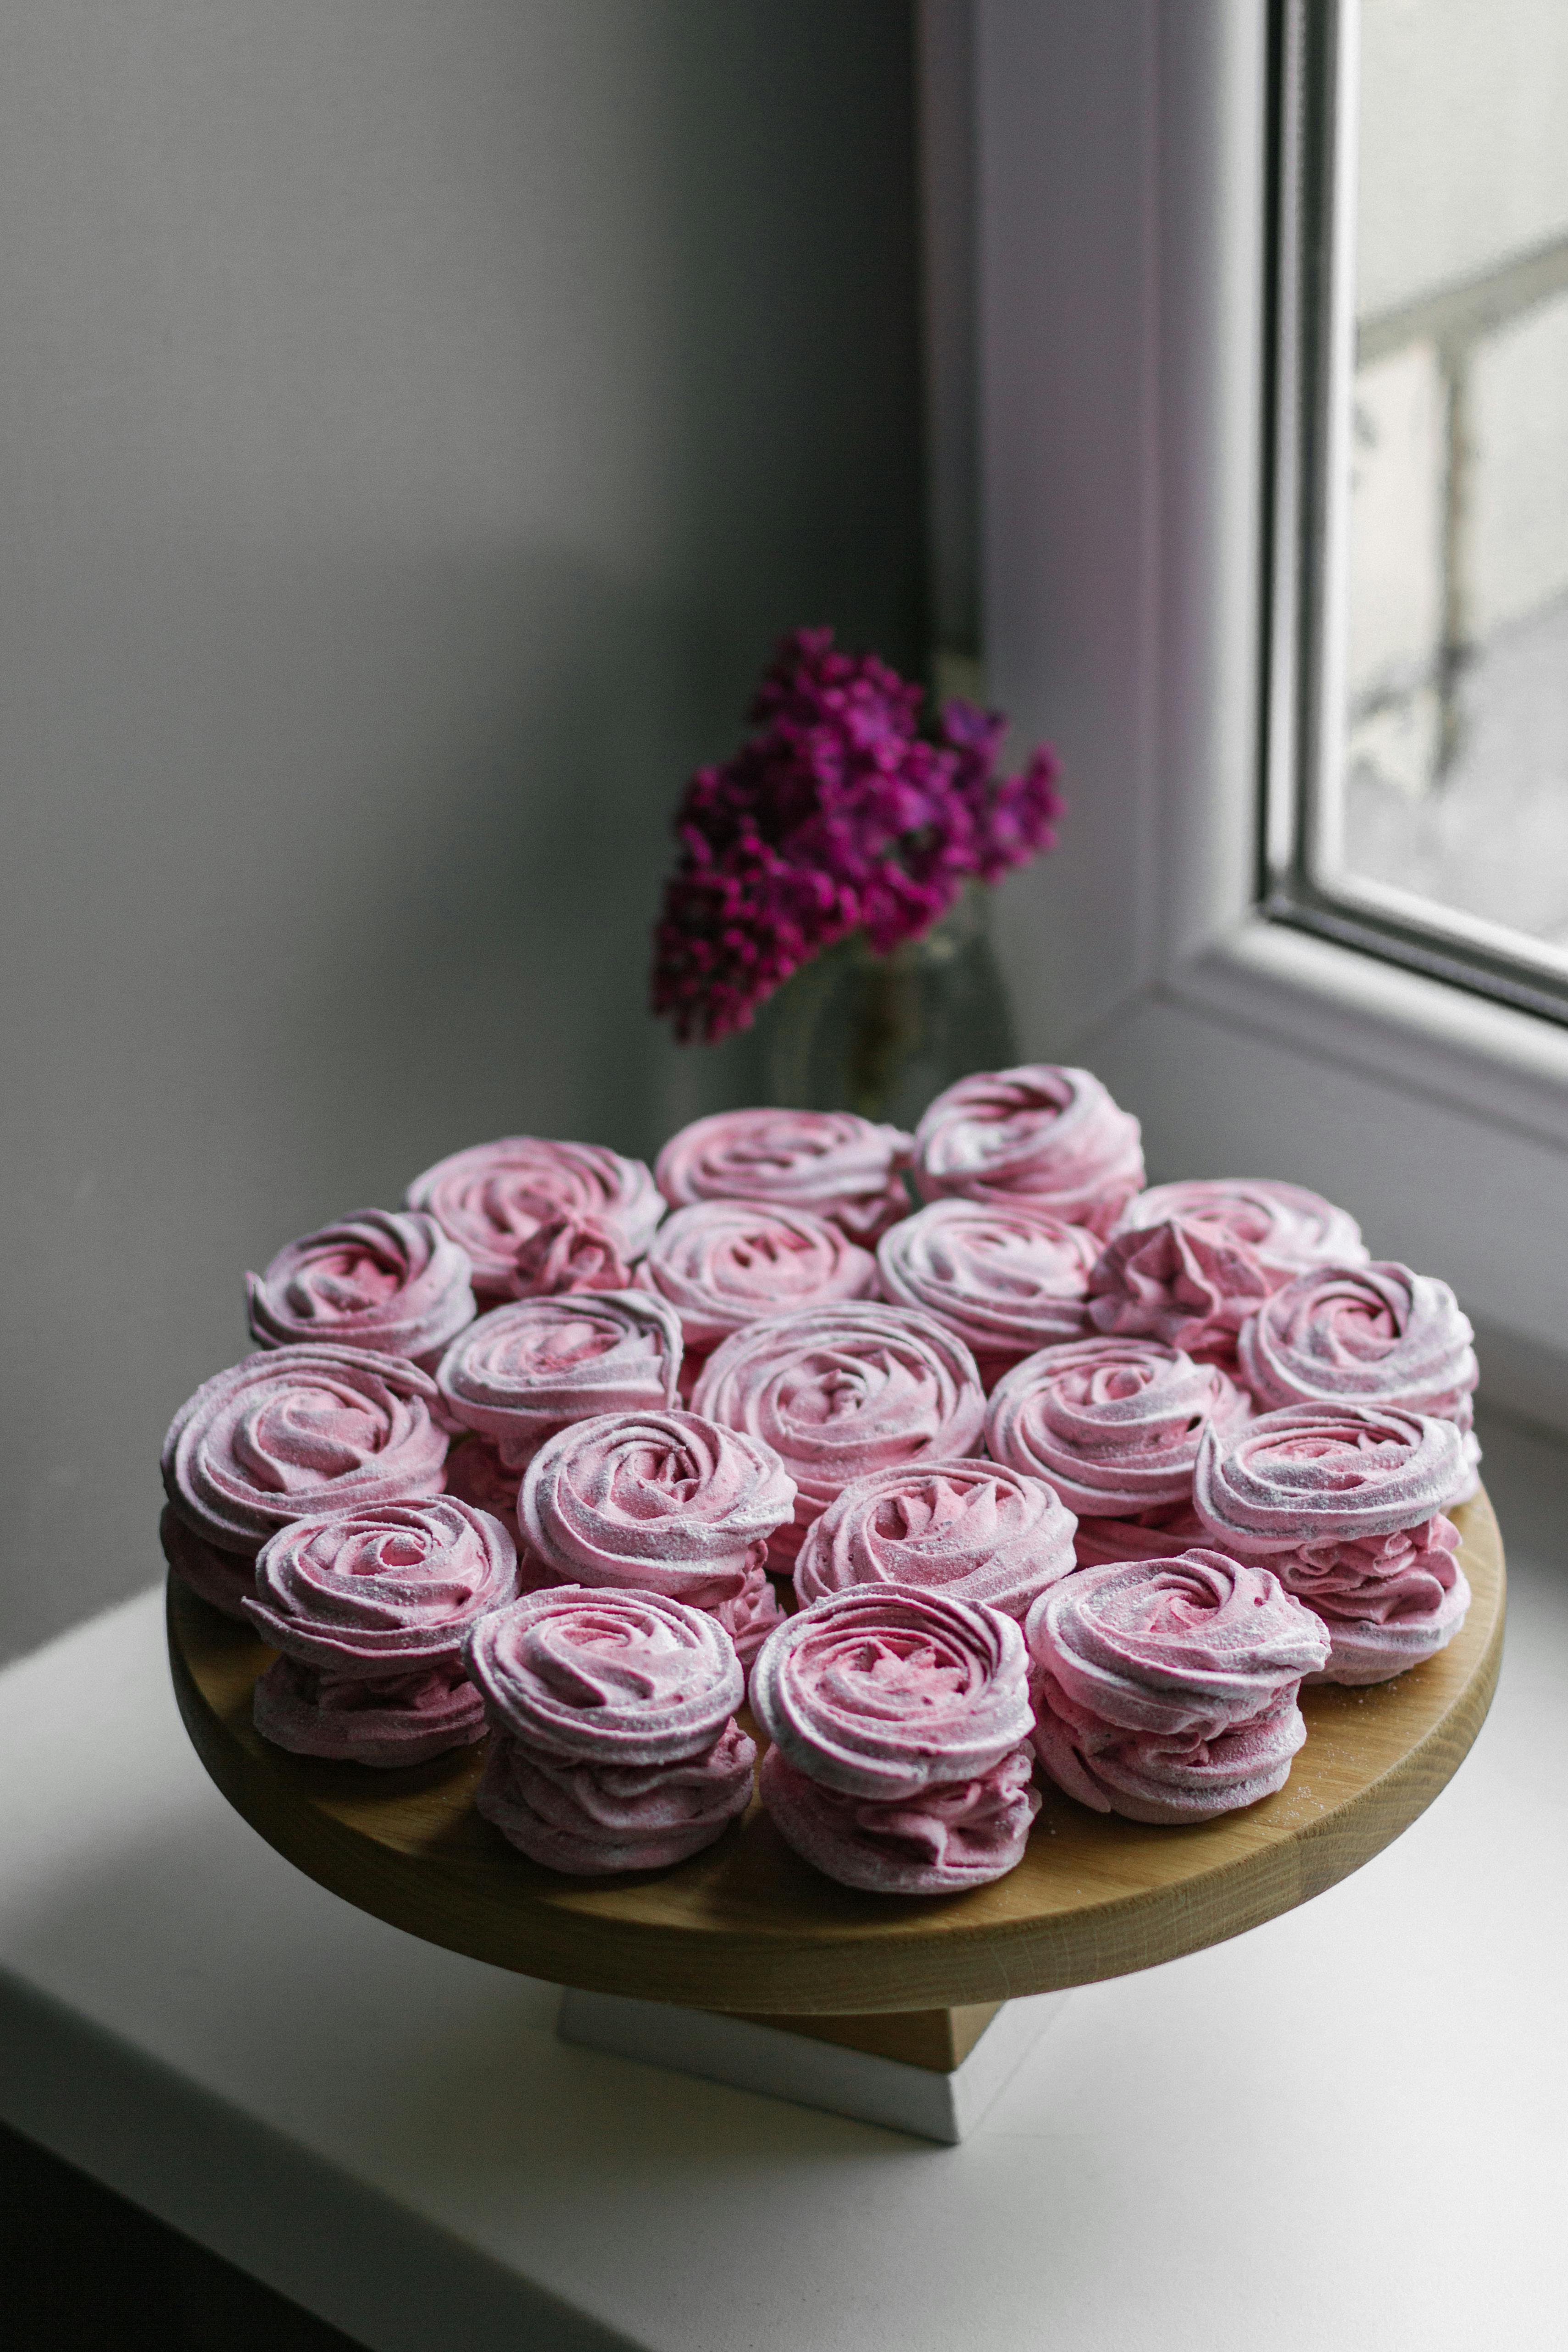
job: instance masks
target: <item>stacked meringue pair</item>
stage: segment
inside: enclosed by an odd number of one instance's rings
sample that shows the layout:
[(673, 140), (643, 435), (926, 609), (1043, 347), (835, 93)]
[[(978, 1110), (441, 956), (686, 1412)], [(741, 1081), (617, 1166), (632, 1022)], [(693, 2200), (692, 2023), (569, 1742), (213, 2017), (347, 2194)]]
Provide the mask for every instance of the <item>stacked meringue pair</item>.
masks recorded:
[(752, 1706), (771, 1742), (760, 1776), (763, 1801), (786, 1842), (809, 1863), (843, 1884), (882, 1894), (946, 1894), (984, 1884), (1017, 1865), (1041, 1799), (1032, 1786), (1031, 1713), (1024, 1639), (1016, 1621), (984, 1605), (898, 1583), (833, 1593), (780, 1627), (763, 1648), (752, 1682)]
[(492, 1730), (477, 1803), (512, 1844), (538, 1863), (577, 1876), (666, 1867), (710, 1845), (751, 1801), (755, 1747), (735, 1720), (743, 1678), (732, 1644), (712, 1616), (660, 1593), (568, 1586), (531, 1595), (479, 1619), (467, 1640), (467, 1666)]
[(993, 1458), (1047, 1484), (1078, 1518), (1077, 1559), (1080, 1568), (1128, 1558), (1164, 1557), (1204, 1537), (1192, 1503), (1198, 1449), (1206, 1428), (1236, 1429), (1250, 1417), (1247, 1399), (1222, 1370), (1154, 1340), (1100, 1337), (1044, 1350), (1028, 1359), (1000, 1382), (988, 1402), (984, 1441)]
[(160, 1466), (168, 1500), (160, 1529), (171, 1567), (205, 1599), (232, 1617), (244, 1618), (244, 1602), (255, 1591), (255, 1562), (265, 1542), (283, 1526), (323, 1513), (436, 1496), (442, 1492), (447, 1438), (436, 1415), (440, 1398), (434, 1381), (411, 1361), (322, 1343), (259, 1351), (205, 1382), (177, 1412), (164, 1441)]
[(744, 1434), (689, 1412), (672, 1411), (611, 1414), (571, 1424), (535, 1455), (522, 1486), (521, 1507), (526, 1559), (538, 1582), (656, 1593), (712, 1614), (730, 1639), (746, 1668), (783, 1613), (764, 1568), (771, 1537), (792, 1515), (795, 1489), (776, 1452)]
[(1056, 1784), (1090, 1808), (1159, 1825), (1202, 1822), (1280, 1790), (1306, 1735), (1299, 1688), (1329, 1657), (1329, 1639), (1321, 1622), (1267, 1570), (1243, 1565), (1211, 1549), (1191, 1549), (1173, 1558), (1115, 1562), (1079, 1572), (1042, 1595), (1029, 1614), (1025, 1633), (1037, 1672), (1035, 1742), (1043, 1768)]
[(1302, 1404), (1264, 1414), (1228, 1443), (1210, 1430), (1199, 1452), (1194, 1487), (1196, 1508), (1215, 1544), (1233, 1559), (1263, 1563), (1325, 1622), (1331, 1653), (1311, 1679), (1360, 1685), (1387, 1679), (1446, 1647), (1463, 1622), (1471, 1595), (1458, 1558), (1460, 1536), (1444, 1508), (1468, 1476), (1463, 1440), (1452, 1421), (1387, 1407)]
[(245, 1614), (281, 1654), (255, 1685), (254, 1720), (262, 1736), (296, 1752), (385, 1767), (420, 1763), (484, 1736), (483, 1707), (463, 1668), (463, 1643), (477, 1620), (516, 1597), (516, 1554), (510, 1539), (496, 1518), (446, 1496), (420, 1503), (386, 1504), (324, 1514), (290, 1523), (270, 1538), (257, 1559), (255, 1595), (245, 1601)]

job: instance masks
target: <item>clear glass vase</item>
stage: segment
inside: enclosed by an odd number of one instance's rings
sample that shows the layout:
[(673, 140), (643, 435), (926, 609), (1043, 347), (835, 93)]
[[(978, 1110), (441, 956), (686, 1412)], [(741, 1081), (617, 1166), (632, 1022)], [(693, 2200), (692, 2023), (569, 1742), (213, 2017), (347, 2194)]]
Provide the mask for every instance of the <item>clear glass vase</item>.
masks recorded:
[(947, 1085), (974, 1070), (1009, 1066), (1017, 1057), (1005, 990), (989, 936), (989, 890), (971, 883), (950, 913), (921, 937), (879, 956), (858, 933), (802, 967), (759, 1013), (770, 1099), (784, 1107), (853, 1110), (866, 1117), (911, 1129), (928, 1102)]

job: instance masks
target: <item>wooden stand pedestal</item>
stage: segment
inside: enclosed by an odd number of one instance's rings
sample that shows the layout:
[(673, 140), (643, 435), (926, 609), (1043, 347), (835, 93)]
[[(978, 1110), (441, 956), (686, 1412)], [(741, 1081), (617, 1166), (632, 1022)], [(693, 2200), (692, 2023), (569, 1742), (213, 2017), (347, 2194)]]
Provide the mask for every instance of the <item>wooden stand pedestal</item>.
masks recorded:
[(914, 2012), (828, 2019), (731, 2017), (649, 2000), (569, 1990), (563, 1995), (558, 2031), (565, 2041), (953, 2145), (966, 2137), (1060, 2011), (1066, 1993), (1038, 1995), (1008, 2003)]

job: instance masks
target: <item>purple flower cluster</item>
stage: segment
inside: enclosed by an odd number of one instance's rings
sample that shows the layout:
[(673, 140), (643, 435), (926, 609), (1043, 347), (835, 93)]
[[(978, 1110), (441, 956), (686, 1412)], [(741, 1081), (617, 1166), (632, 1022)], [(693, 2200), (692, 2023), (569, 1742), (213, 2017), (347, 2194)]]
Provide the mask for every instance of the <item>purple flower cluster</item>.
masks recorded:
[(951, 908), (970, 877), (991, 882), (1054, 844), (1053, 823), (1061, 814), (1056, 755), (1041, 746), (1020, 774), (1003, 779), (994, 769), (1006, 719), (956, 700), (943, 705), (932, 738), (920, 732), (923, 692), (878, 658), (835, 652), (831, 628), (799, 630), (784, 641), (748, 714), (757, 731), (729, 761), (694, 775), (676, 819), (680, 853), (655, 931), (654, 1012), (671, 1014), (682, 1043), (698, 1034), (710, 1042), (750, 1025), (757, 1006), (803, 963), (858, 929), (879, 954), (921, 935)]

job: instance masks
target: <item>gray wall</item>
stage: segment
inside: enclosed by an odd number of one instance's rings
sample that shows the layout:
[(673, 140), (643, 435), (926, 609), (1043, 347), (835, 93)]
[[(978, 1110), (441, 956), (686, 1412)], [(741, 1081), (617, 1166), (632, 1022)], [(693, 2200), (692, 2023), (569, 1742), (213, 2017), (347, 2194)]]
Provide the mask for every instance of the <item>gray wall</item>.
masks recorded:
[(921, 645), (918, 375), (909, 18), (889, 0), (9, 0), (0, 10), (0, 863), (5, 1287), (2, 1649), (24, 1648), (155, 1572), (156, 1446), (171, 1412), (198, 1381), (244, 1349), (239, 1271), (336, 1210), (394, 1200), (409, 1175), (448, 1148), (519, 1128), (649, 1150), (675, 1121), (751, 1087), (744, 1055), (679, 1057), (644, 1013), (647, 932), (682, 778), (732, 740), (744, 693), (774, 634), (813, 617), (911, 664)]

